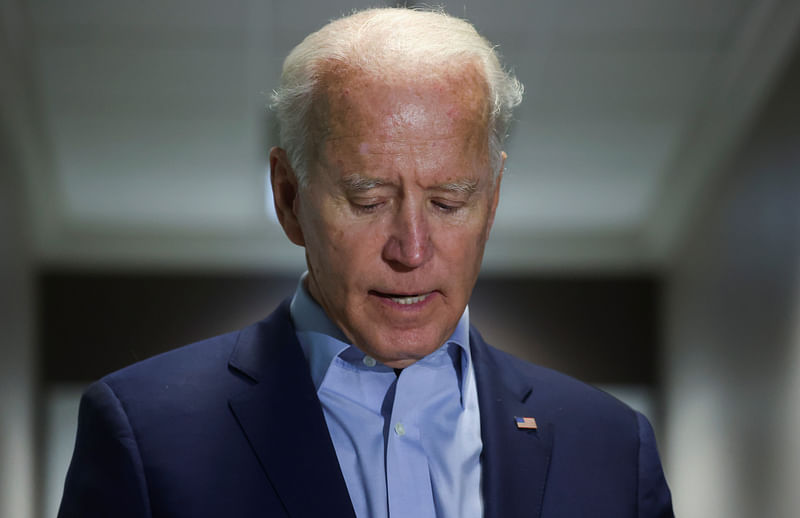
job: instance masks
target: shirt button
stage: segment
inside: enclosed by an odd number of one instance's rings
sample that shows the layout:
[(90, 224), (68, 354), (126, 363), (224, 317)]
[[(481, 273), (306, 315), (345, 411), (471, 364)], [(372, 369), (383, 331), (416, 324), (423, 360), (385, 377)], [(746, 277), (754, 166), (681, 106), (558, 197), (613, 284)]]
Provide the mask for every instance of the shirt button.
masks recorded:
[(365, 365), (369, 367), (374, 367), (376, 364), (376, 360), (373, 358), (369, 356), (364, 356), (363, 360), (362, 360)]
[(395, 432), (398, 436), (402, 436), (405, 435), (405, 430), (403, 424), (399, 422), (397, 422), (394, 427)]

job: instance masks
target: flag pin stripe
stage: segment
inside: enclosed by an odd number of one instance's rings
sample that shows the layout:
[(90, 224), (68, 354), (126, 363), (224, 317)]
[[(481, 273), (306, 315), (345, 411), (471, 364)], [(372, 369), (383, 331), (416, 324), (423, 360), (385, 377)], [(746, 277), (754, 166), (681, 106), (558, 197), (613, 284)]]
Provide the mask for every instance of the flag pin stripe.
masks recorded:
[(537, 430), (537, 425), (536, 420), (532, 417), (519, 417), (515, 416), (514, 418), (518, 429), (528, 429)]

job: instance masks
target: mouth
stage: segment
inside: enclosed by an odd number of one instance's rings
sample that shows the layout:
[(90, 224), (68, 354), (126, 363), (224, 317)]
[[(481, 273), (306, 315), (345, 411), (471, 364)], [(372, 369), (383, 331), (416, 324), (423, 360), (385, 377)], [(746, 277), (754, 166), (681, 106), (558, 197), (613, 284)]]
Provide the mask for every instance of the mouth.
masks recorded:
[(401, 305), (412, 305), (422, 303), (434, 293), (430, 292), (418, 294), (399, 294), (387, 293), (371, 290), (370, 293), (379, 297), (390, 300), (395, 303)]

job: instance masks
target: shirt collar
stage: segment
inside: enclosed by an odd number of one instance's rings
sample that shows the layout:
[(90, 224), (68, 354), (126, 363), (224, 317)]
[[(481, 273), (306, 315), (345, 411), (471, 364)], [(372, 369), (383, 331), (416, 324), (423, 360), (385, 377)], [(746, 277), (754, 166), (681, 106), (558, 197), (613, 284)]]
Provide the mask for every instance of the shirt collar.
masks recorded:
[[(321, 386), (331, 362), (345, 351), (350, 355), (357, 354), (361, 359), (366, 355), (349, 342), (342, 331), (330, 320), (324, 310), (311, 296), (305, 286), (305, 282), (308, 272), (304, 272), (299, 281), (290, 305), (290, 314), (300, 343), (310, 368), (312, 379), (317, 390)], [(453, 333), (443, 346), (448, 350), (459, 376), (460, 386), (463, 386), (463, 381), (471, 365), (471, 354), (469, 346), (469, 309), (466, 307)]]

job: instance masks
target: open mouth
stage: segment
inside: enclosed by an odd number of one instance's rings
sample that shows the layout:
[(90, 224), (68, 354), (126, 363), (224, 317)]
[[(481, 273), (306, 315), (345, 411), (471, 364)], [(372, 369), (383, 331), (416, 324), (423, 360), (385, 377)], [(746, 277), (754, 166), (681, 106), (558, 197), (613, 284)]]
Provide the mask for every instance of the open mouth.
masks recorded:
[(405, 295), (393, 294), (374, 291), (370, 292), (380, 297), (389, 299), (398, 304), (403, 305), (410, 305), (422, 302), (430, 296), (432, 292), (425, 293), (421, 294)]

